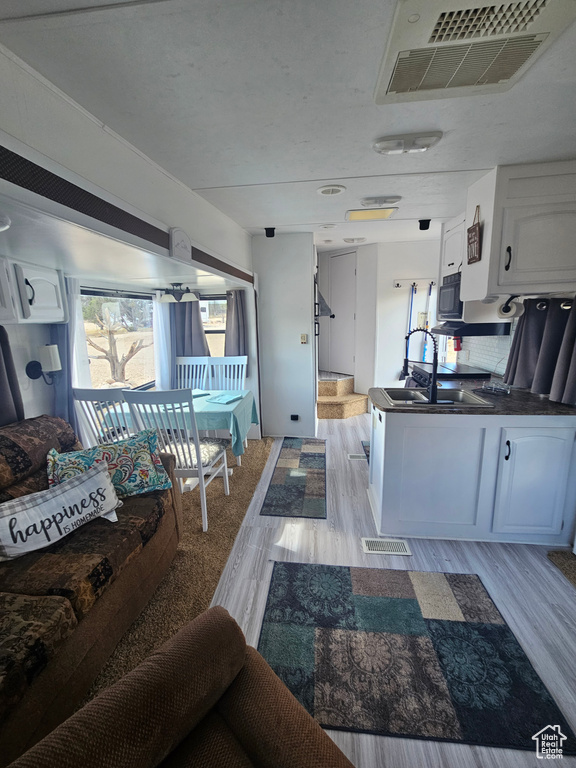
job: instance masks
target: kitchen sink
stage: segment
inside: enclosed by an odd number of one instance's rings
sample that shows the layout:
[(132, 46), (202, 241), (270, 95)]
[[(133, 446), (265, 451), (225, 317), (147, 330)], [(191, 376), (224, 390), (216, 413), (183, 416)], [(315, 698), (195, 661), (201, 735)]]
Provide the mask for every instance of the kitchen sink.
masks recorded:
[(388, 407), (401, 407), (414, 406), (416, 410), (420, 405), (428, 408), (447, 409), (452, 408), (456, 409), (471, 408), (493, 408), (493, 404), (485, 400), (475, 393), (468, 390), (458, 389), (438, 390), (438, 403), (429, 403), (427, 390), (423, 388), (380, 388), (379, 390)]

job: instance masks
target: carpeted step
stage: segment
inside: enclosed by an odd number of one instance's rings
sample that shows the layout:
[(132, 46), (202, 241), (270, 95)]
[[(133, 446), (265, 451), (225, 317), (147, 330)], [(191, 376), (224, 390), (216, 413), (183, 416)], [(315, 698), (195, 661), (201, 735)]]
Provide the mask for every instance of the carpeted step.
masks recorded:
[(354, 378), (351, 376), (337, 379), (323, 380), (319, 378), (318, 385), (318, 395), (324, 397), (336, 397), (354, 393)]
[(317, 413), (319, 419), (342, 419), (368, 412), (368, 397), (364, 395), (352, 392), (353, 393), (335, 396), (319, 396), (317, 403)]

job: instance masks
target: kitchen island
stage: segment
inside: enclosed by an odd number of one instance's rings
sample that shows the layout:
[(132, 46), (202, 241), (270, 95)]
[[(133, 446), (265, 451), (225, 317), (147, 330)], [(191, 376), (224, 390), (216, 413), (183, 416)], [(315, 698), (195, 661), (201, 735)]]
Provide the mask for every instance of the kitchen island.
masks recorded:
[(523, 390), (512, 390), (509, 395), (481, 394), (494, 407), (475, 409), (407, 404), (390, 407), (379, 388), (368, 391), (371, 402), (371, 439), (368, 495), (379, 534), (449, 539), (530, 543), (564, 546), (573, 541), (576, 504), (576, 409)]

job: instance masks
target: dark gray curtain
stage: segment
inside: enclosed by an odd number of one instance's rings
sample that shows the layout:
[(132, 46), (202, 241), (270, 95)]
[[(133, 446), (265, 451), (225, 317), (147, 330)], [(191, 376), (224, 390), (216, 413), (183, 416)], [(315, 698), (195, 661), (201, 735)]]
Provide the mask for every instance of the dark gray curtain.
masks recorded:
[[(529, 299), (524, 301), (525, 312), (519, 319), (504, 376), (504, 381), (515, 386), (529, 389), (536, 394), (549, 394), (551, 400), (568, 404), (576, 404), (576, 303), (571, 299), (555, 299)], [(564, 308), (571, 305), (571, 309)]]
[(77, 434), (77, 423), (72, 390), (72, 343), (69, 336), (70, 332), (70, 324), (55, 324), (50, 326), (50, 343), (58, 346), (62, 369), (54, 375), (54, 415), (58, 416), (68, 422)]
[(7, 333), (4, 327), (0, 327), (0, 426), (24, 419), (24, 409), (17, 376), (10, 347)]
[(248, 354), (248, 343), (245, 290), (233, 290), (226, 293), (227, 301), (227, 311), (225, 337), (225, 356), (236, 356)]
[(170, 311), (171, 331), (174, 342), (176, 356), (192, 356), (196, 357), (211, 356), (201, 318), (199, 301), (170, 304)]

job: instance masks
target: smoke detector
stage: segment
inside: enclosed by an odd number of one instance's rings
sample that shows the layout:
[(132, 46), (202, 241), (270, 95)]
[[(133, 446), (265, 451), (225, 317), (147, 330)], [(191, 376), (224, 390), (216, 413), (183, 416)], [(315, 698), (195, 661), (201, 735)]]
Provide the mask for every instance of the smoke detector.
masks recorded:
[(472, 0), (454, 0), (440, 3), (436, 0), (398, 0), (391, 32), (381, 67), (374, 97), (376, 104), (381, 104), (491, 93), (507, 90), (518, 80), (544, 51), (576, 19), (576, 3), (572, 0), (525, 0), (482, 6)]

